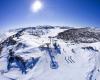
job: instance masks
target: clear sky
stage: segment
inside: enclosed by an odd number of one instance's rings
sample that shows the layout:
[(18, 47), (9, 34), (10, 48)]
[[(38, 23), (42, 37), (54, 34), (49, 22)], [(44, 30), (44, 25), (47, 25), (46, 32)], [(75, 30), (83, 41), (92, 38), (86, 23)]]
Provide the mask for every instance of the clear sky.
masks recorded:
[(45, 25), (62, 25), (78, 27), (82, 26), (83, 27), (89, 27), (87, 26), (96, 27), (100, 27), (100, 0), (39, 0), (41, 1), (43, 6), (41, 10), (37, 12), (32, 12), (31, 8), (30, 10), (31, 5), (37, 0), (0, 0), (0, 30), (6, 29), (19, 27), (22, 26), (26, 27), (27, 26)]

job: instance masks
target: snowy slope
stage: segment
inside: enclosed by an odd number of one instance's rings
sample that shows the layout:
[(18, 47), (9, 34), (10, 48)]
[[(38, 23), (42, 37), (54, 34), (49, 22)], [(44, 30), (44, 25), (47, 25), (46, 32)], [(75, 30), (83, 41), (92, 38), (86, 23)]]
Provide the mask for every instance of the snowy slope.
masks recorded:
[(83, 43), (91, 43), (100, 41), (100, 29), (96, 30), (98, 29), (92, 28), (77, 28), (75, 29), (69, 29), (65, 31), (58, 34), (57, 36), (60, 40), (61, 39), (73, 42), (80, 43), (80, 42)]
[[(40, 29), (30, 30), (33, 28), (28, 28), (21, 32), (21, 34), (19, 38), (16, 37), (16, 36), (12, 38), (18, 43), (12, 45), (6, 46), (8, 45), (4, 45), (0, 56), (0, 80), (100, 80), (100, 42), (90, 43), (72, 43), (69, 41), (67, 42), (61, 39), (57, 39), (56, 37), (58, 34), (59, 33), (64, 31), (68, 29), (53, 28), (55, 29)], [(11, 69), (9, 72), (7, 69), (7, 60), (8, 52), (10, 48), (14, 48), (12, 49), (14, 50), (16, 55), (20, 55), (22, 57), (26, 60), (28, 60), (32, 57), (36, 58), (39, 57), (41, 57), (40, 58), (36, 65), (31, 69), (27, 69), (27, 74), (22, 74), (19, 68), (11, 68)], [(50, 58), (49, 54), (45, 51), (41, 51), (39, 47), (41, 46), (45, 46), (47, 44), (45, 43), (50, 43), (50, 47), (53, 48), (53, 43), (56, 41), (59, 45), (61, 49), (61, 54), (57, 54), (57, 55), (53, 52), (54, 56), (55, 54), (55, 59), (57, 62), (59, 66), (57, 69), (51, 69), (50, 66)], [(51, 37), (53, 38), (50, 38)]]

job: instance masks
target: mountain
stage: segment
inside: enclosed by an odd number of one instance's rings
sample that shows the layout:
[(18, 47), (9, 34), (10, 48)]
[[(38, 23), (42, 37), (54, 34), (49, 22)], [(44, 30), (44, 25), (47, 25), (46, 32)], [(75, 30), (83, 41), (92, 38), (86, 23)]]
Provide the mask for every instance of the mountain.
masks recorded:
[(77, 43), (81, 42), (82, 43), (88, 43), (99, 42), (100, 40), (100, 29), (99, 31), (95, 29), (87, 28), (79, 28), (77, 29), (69, 29), (65, 31), (58, 34), (57, 37), (57, 38), (62, 39), (68, 41), (76, 42)]
[[(100, 31), (99, 29), (91, 28), (74, 28), (63, 26), (38, 26), (36, 27), (32, 27), (22, 28), (10, 30), (2, 35), (0, 43), (0, 80), (100, 80)], [(13, 59), (9, 60), (10, 52), (13, 52), (14, 54), (14, 60)], [(7, 67), (10, 61), (14, 61), (11, 65), (10, 70), (8, 70), (8, 67)], [(26, 68), (23, 67), (23, 65), (24, 63)], [(26, 70), (26, 73), (22, 72)]]

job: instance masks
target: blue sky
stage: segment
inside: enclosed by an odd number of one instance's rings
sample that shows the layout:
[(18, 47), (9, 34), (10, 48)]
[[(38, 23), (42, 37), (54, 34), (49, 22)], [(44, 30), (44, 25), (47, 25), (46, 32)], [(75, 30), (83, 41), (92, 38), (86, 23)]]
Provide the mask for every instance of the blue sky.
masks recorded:
[(78, 27), (82, 26), (83, 27), (89, 27), (87, 26), (94, 27), (100, 27), (100, 0), (41, 0), (42, 4), (43, 2), (43, 7), (39, 12), (35, 13), (30, 10), (30, 7), (35, 0), (0, 0), (0, 30), (10, 29), (11, 28), (24, 27), (30, 26), (43, 25), (62, 25)]

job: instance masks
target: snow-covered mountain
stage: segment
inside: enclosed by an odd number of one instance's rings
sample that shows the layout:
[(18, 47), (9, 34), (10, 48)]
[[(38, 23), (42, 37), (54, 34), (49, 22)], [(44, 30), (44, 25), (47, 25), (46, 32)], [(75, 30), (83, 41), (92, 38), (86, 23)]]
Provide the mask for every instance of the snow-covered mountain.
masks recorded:
[(77, 42), (87, 43), (91, 43), (100, 41), (100, 30), (98, 30), (94, 28), (95, 29), (91, 28), (80, 28), (76, 29), (69, 29), (63, 32), (59, 33), (57, 37), (61, 39), (69, 41), (75, 42), (79, 43)]
[[(39, 26), (37, 27), (30, 27), (11, 30), (4, 34), (3, 35), (0, 41), (0, 80), (100, 80), (100, 31), (99, 29), (91, 28), (75, 28), (55, 26)], [(13, 51), (15, 56), (14, 59), (14, 63), (12, 63), (12, 68), (11, 66), (9, 71), (7, 67), (9, 62), (9, 55), (11, 49)], [(20, 64), (21, 63), (23, 59), (25, 62), (26, 69), (26, 73), (21, 74), (23, 70), (19, 67), (22, 64), (18, 65), (17, 64), (15, 59), (17, 59), (16, 56), (17, 56), (22, 59), (19, 59), (18, 59)], [(34, 66), (31, 62), (31, 61), (35, 61), (36, 62)], [(54, 45), (56, 42), (56, 46)], [(37, 60), (37, 61), (34, 60), (38, 59)]]

